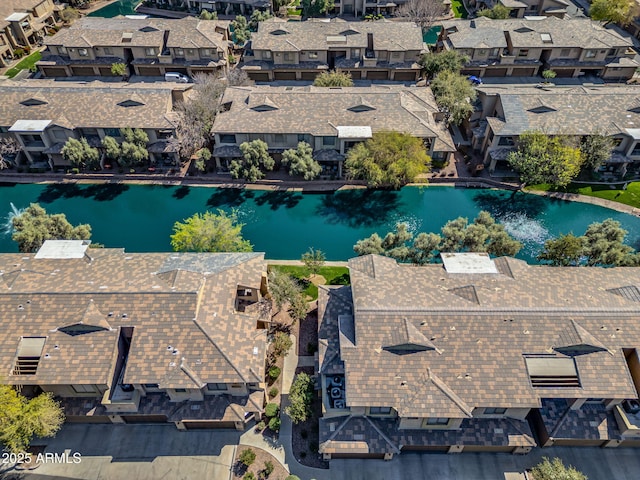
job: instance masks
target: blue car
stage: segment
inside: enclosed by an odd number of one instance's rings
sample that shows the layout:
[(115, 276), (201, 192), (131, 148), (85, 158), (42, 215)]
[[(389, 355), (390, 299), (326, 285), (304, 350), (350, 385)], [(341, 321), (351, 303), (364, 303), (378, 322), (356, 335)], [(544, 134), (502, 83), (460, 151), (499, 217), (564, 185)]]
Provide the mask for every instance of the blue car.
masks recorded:
[(481, 85), (482, 83), (482, 79), (479, 77), (475, 76), (471, 75), (473, 76), (469, 76), (468, 79), (472, 84), (477, 85)]

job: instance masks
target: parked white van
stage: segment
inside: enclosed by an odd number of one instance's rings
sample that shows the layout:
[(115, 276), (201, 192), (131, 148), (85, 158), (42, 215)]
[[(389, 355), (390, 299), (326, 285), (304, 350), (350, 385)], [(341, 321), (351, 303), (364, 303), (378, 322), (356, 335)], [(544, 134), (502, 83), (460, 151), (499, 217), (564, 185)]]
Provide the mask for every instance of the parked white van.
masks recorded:
[(169, 72), (165, 73), (165, 81), (169, 82), (182, 83), (189, 83), (190, 79), (189, 77), (180, 73), (174, 72)]

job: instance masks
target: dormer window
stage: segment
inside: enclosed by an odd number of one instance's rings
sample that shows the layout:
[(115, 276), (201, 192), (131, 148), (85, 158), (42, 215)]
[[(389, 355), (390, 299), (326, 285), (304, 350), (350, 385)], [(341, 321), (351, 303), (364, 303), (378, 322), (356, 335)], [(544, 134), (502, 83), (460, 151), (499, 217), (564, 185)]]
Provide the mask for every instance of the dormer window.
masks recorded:
[(46, 337), (22, 337), (18, 347), (17, 356), (13, 371), (13, 375), (35, 375), (39, 364), (46, 340)]
[(88, 50), (84, 48), (79, 48), (78, 51), (78, 55), (81, 56), (88, 56)]

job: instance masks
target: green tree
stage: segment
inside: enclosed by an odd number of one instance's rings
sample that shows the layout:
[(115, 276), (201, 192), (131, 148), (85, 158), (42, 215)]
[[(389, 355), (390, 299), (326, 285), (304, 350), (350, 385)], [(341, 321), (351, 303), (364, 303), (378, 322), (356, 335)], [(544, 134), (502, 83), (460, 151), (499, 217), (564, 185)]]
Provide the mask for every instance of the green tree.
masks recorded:
[(276, 269), (270, 269), (268, 276), (268, 289), (272, 300), (279, 312), (285, 304), (293, 302), (294, 298), (302, 294), (302, 289), (296, 280), (288, 274)]
[(557, 76), (556, 72), (550, 69), (547, 69), (542, 72), (542, 77), (546, 80), (544, 81), (548, 83), (549, 81)]
[(73, 138), (69, 138), (63, 147), (61, 151), (63, 158), (75, 167), (95, 169), (99, 167), (100, 156), (97, 149), (90, 146), (84, 137), (79, 140)]
[(610, 158), (615, 147), (615, 143), (613, 138), (602, 134), (598, 132), (592, 134), (584, 137), (583, 138), (580, 144), (580, 148), (584, 160), (583, 169), (592, 171), (597, 169), (606, 161)]
[(308, 305), (305, 293), (301, 292), (302, 293), (295, 295), (290, 303), (288, 312), (290, 317), (294, 321), (301, 321), (306, 318), (308, 309)]
[(91, 235), (91, 227), (87, 224), (82, 224), (75, 227), (70, 224), (66, 218), (65, 214), (47, 214), (46, 210), (36, 203), (33, 203), (20, 214), (12, 217), (12, 229), (13, 227), (12, 239), (18, 243), (19, 252), (35, 252), (41, 247), (45, 240), (53, 239), (80, 240), (88, 240)]
[(203, 9), (200, 14), (199, 18), (202, 20), (216, 20), (218, 19), (218, 15), (216, 11), (212, 12), (209, 11), (205, 9)]
[(271, 13), (267, 11), (258, 10), (254, 10), (251, 15), (248, 25), (251, 31), (258, 31), (258, 24), (263, 21), (267, 20), (273, 17)]
[(250, 142), (243, 142), (240, 146), (243, 156), (241, 159), (234, 159), (230, 164), (230, 172), (232, 177), (236, 179), (241, 178), (250, 182), (254, 182), (265, 177), (263, 170), (269, 171), (273, 169), (275, 162), (268, 152), (268, 145), (263, 140), (257, 139)]
[(620, 222), (611, 219), (607, 219), (602, 222), (596, 222), (591, 224), (587, 229), (584, 236), (584, 254), (586, 258), (586, 262), (588, 266), (630, 266), (638, 264), (638, 255), (632, 247), (623, 243), (628, 232), (620, 226)]
[(113, 161), (117, 161), (121, 155), (121, 149), (120, 145), (113, 137), (109, 136), (105, 136), (102, 140), (102, 146), (105, 152), (106, 158)]
[(473, 107), (472, 103), (476, 97), (476, 92), (472, 85), (466, 77), (451, 71), (446, 70), (439, 73), (435, 79), (431, 82), (431, 87), (440, 111), (444, 113), (447, 122), (455, 125), (459, 125), (468, 118), (473, 111)]
[(293, 176), (296, 175), (302, 176), (307, 181), (315, 179), (320, 175), (322, 168), (318, 162), (313, 159), (312, 152), (312, 148), (307, 142), (299, 142), (296, 149), (289, 149), (284, 151), (282, 155), (282, 164), (289, 167), (289, 174)]
[(285, 480), (300, 480), (300, 478), (298, 476), (294, 475), (290, 475), (286, 477)]
[(264, 412), (266, 417), (273, 417), (277, 416), (279, 412), (279, 408), (278, 404), (274, 403), (268, 403), (265, 407)]
[(633, 0), (593, 0), (590, 7), (589, 12), (590, 15), (593, 20), (602, 21), (607, 23), (612, 22), (622, 25), (626, 25), (631, 22), (635, 14), (634, 4)]
[(508, 155), (507, 160), (511, 167), (519, 172), (522, 183), (521, 188), (528, 184), (538, 184), (543, 183), (563, 187), (569, 184), (578, 174), (583, 163), (584, 159), (580, 148), (573, 146), (570, 138), (559, 136), (551, 137), (539, 131), (524, 132), (519, 138), (517, 151), (512, 152)]
[(413, 181), (421, 174), (429, 171), (431, 160), (421, 139), (412, 136), (404, 133), (390, 131), (386, 132), (375, 132), (372, 137), (363, 143), (359, 143), (349, 151), (345, 163), (347, 174), (350, 178), (365, 180), (369, 187), (391, 187), (396, 189)]
[(316, 17), (325, 14), (334, 4), (332, 0), (301, 0), (300, 5), (303, 11), (303, 15), (306, 17)]
[(284, 411), (291, 419), (293, 423), (300, 423), (305, 421), (312, 416), (311, 406), (313, 398), (313, 378), (307, 374), (303, 372), (297, 374), (291, 386), (289, 396), (290, 405), (286, 407)]
[(171, 244), (174, 251), (183, 252), (252, 252), (252, 246), (249, 241), (242, 238), (242, 228), (244, 224), (239, 223), (236, 212), (228, 214), (219, 209), (217, 214), (208, 211), (203, 214), (197, 213), (182, 222), (176, 222), (173, 228), (174, 232), (171, 236)]
[(70, 24), (74, 21), (80, 18), (80, 12), (75, 8), (69, 6), (65, 8), (60, 12), (60, 17), (62, 21), (66, 24)]
[(325, 71), (316, 76), (313, 85), (317, 87), (353, 87), (353, 81), (350, 73), (346, 72), (337, 71)]
[(410, 258), (411, 262), (420, 265), (431, 262), (438, 252), (438, 247), (442, 239), (441, 239), (440, 235), (433, 233), (427, 233), (421, 232), (416, 236), (414, 240)]
[(195, 168), (198, 172), (203, 173), (206, 171), (206, 163), (211, 159), (212, 155), (211, 151), (207, 148), (202, 148), (196, 153)]
[(486, 17), (492, 19), (506, 19), (510, 18), (510, 14), (511, 10), (503, 5), (498, 3), (493, 8), (489, 9), (485, 8), (477, 12), (478, 17)]
[(547, 263), (554, 266), (578, 266), (584, 253), (584, 237), (578, 237), (570, 233), (545, 241), (543, 249), (537, 257), (540, 261)]
[(326, 259), (325, 253), (320, 250), (316, 250), (311, 247), (308, 251), (302, 254), (301, 259), (306, 268), (310, 275), (316, 275), (324, 264)]
[(144, 163), (148, 160), (149, 156), (148, 150), (144, 146), (140, 146), (134, 143), (124, 141), (121, 146), (121, 150), (120, 163), (122, 166), (127, 168), (140, 165)]
[(121, 133), (125, 141), (137, 145), (135, 146), (145, 147), (149, 141), (148, 135), (144, 130), (139, 128), (133, 129), (128, 127), (121, 129)]
[(432, 78), (441, 72), (446, 71), (457, 73), (459, 73), (463, 66), (469, 62), (469, 57), (461, 54), (455, 50), (446, 50), (438, 53), (428, 52), (422, 55), (418, 63), (420, 64), (429, 78)]
[(382, 245), (382, 239), (376, 232), (369, 237), (357, 241), (353, 248), (355, 253), (359, 256), (367, 255), (371, 254), (384, 255), (385, 251)]
[(250, 39), (251, 35), (248, 23), (245, 16), (239, 15), (231, 22), (233, 29), (233, 34), (235, 38), (234, 44), (243, 45)]
[(112, 75), (119, 76), (125, 76), (127, 72), (127, 69), (126, 64), (120, 62), (116, 62), (111, 65), (111, 69), (110, 70), (112, 74)]
[(276, 357), (281, 357), (287, 356), (288, 353), (293, 344), (292, 340), (288, 334), (284, 332), (276, 332), (273, 338), (272, 342), (273, 352)]
[(15, 389), (8, 385), (0, 385), (0, 441), (9, 452), (16, 453), (25, 452), (34, 436), (43, 437), (53, 437), (64, 423), (64, 413), (58, 402), (54, 400), (52, 393), (43, 393), (29, 400), (18, 393)]
[(586, 476), (577, 470), (572, 466), (565, 466), (560, 458), (554, 458), (551, 462), (547, 457), (543, 457), (543, 460), (533, 468), (531, 472), (534, 480), (588, 480)]
[(251, 448), (247, 448), (241, 452), (238, 458), (240, 462), (241, 463), (247, 467), (248, 467), (253, 464), (256, 458), (256, 454), (255, 453)]

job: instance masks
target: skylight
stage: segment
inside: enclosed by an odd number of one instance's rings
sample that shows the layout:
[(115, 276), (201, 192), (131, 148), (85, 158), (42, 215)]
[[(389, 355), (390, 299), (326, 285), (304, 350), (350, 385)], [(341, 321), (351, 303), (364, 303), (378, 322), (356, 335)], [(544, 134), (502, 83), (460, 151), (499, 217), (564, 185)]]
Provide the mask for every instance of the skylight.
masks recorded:
[(559, 357), (547, 355), (541, 355), (539, 356), (529, 356), (525, 357), (525, 361), (532, 387), (541, 388), (574, 387), (581, 387), (575, 362), (573, 358), (565, 357)]
[(18, 347), (17, 357), (13, 372), (14, 375), (35, 375), (39, 364), (46, 339), (46, 337), (22, 337)]

